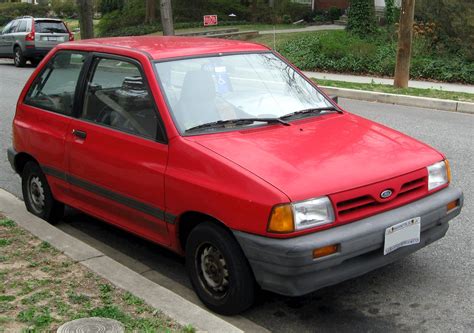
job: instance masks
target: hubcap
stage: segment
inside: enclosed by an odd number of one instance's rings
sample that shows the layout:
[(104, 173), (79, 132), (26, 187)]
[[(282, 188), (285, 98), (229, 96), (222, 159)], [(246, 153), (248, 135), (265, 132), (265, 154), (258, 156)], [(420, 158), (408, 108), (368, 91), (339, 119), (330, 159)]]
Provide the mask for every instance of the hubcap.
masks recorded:
[(17, 50), (15, 53), (15, 58), (14, 60), (16, 64), (19, 64), (20, 62), (20, 52)]
[(218, 299), (222, 298), (226, 295), (229, 288), (229, 274), (225, 260), (221, 252), (214, 246), (210, 244), (201, 245), (196, 254), (196, 266), (198, 269), (200, 283), (211, 296)]
[(34, 211), (39, 214), (43, 212), (45, 205), (45, 201), (44, 188), (42, 183), (38, 176), (32, 176), (30, 179), (28, 189), (28, 193), (31, 205)]

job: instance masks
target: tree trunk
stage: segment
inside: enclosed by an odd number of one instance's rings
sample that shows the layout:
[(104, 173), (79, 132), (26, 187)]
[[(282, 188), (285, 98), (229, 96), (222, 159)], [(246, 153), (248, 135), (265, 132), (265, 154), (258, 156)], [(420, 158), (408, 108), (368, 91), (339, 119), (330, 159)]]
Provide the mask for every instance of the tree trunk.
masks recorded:
[(173, 17), (172, 14), (171, 0), (160, 0), (161, 7), (160, 9), (162, 28), (163, 26), (163, 35), (166, 36), (170, 36), (174, 35)]
[(415, 0), (402, 0), (401, 11), (400, 15), (398, 43), (396, 65), (395, 71), (394, 86), (400, 88), (408, 88), (410, 64), (412, 41), (414, 17), (414, 10)]
[(154, 23), (156, 20), (156, 9), (155, 0), (146, 0), (145, 22), (146, 23)]
[(94, 14), (93, 9), (93, 0), (77, 0), (79, 14), (79, 18), (80, 28), (81, 39), (87, 39), (94, 38), (93, 17)]

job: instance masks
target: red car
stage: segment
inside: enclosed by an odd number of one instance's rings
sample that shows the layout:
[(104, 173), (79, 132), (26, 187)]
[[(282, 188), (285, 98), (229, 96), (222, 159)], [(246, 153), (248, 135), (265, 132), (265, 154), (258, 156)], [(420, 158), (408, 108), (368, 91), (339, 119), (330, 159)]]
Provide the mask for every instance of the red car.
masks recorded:
[(14, 170), (21, 175), (24, 200), (28, 211), (53, 223), (61, 219), (65, 204), (155, 242), (184, 256), (193, 287), (204, 304), (220, 314), (238, 314), (252, 304), (257, 287), (290, 296), (302, 295), (362, 274), (397, 260), (443, 237), (448, 230), (448, 221), (460, 213), (463, 202), (462, 191), (451, 186), (449, 164), (442, 153), (403, 134), (345, 111), (284, 58), (264, 46), (246, 42), (211, 39), (168, 37), (129, 37), (92, 40), (61, 44), (46, 57), (30, 78), (20, 95), (13, 125), (13, 147), (7, 152)]

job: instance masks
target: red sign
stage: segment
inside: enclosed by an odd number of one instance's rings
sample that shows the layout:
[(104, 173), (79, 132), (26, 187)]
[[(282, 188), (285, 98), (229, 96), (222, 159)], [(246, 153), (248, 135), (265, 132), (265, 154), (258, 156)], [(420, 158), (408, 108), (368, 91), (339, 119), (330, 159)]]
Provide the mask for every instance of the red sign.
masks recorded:
[(204, 18), (204, 26), (209, 26), (216, 25), (218, 24), (218, 20), (217, 15), (205, 15)]

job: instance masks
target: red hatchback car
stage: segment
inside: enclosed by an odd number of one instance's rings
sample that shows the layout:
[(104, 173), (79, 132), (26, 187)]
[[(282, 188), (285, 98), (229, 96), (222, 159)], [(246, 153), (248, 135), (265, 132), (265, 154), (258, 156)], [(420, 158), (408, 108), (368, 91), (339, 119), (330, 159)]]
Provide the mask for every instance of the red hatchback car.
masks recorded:
[(443, 237), (448, 229), (448, 221), (460, 213), (463, 202), (462, 191), (451, 186), (449, 165), (444, 155), (432, 148), (403, 134), (345, 111), (284, 58), (264, 46), (246, 42), (211, 39), (168, 37), (132, 37), (89, 40), (58, 45), (43, 61), (30, 78), (20, 96), (13, 125), (13, 147), (7, 151), (12, 167), (21, 175), (25, 205), (30, 212), (51, 222), (61, 219), (65, 204), (155, 242), (185, 256), (192, 284), (203, 303), (220, 314), (233, 314), (243, 311), (252, 304), (257, 286), (284, 295), (302, 295), (362, 274), (397, 260)]

